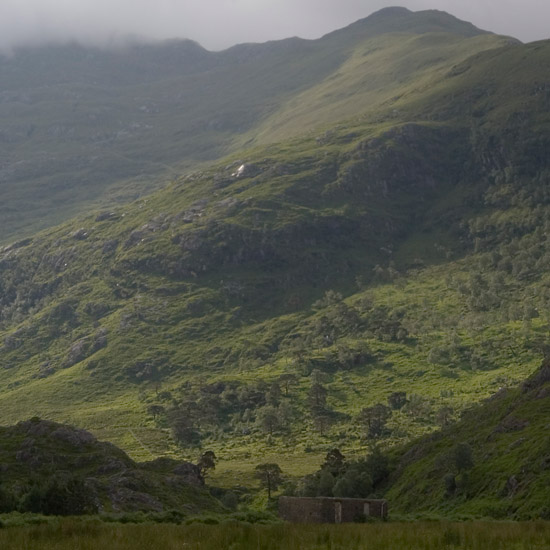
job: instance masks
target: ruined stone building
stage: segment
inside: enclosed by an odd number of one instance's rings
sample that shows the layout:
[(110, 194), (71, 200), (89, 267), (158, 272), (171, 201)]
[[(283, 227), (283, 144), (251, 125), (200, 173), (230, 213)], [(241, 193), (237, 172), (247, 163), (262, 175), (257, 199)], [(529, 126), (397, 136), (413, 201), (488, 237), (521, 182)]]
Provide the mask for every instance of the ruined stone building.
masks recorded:
[(368, 517), (383, 518), (387, 517), (388, 507), (386, 500), (316, 497), (279, 497), (279, 514), (281, 518), (287, 521), (301, 523), (345, 523), (363, 521)]

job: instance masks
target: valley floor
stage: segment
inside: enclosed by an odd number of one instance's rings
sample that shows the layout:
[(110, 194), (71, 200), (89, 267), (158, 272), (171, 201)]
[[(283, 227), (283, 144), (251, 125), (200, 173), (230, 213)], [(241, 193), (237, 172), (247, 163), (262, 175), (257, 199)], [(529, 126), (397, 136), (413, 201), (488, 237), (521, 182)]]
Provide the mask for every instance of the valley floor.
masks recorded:
[(278, 524), (274, 525), (253, 525), (238, 523), (219, 525), (192, 524), (183, 526), (175, 525), (142, 524), (138, 525), (105, 524), (96, 519), (78, 520), (69, 518), (40, 525), (9, 527), (0, 530), (0, 548), (14, 550), (30, 549), (51, 550), (85, 550), (103, 547), (112, 550), (135, 549), (149, 549), (224, 550), (247, 550), (251, 549), (272, 550), (319, 550), (323, 549), (340, 550), (419, 550), (451, 548), (489, 550), (498, 549), (514, 550), (526, 549), (533, 550), (550, 548), (550, 522), (517, 523), (513, 522), (411, 522), (407, 523), (393, 522), (358, 525), (327, 526)]

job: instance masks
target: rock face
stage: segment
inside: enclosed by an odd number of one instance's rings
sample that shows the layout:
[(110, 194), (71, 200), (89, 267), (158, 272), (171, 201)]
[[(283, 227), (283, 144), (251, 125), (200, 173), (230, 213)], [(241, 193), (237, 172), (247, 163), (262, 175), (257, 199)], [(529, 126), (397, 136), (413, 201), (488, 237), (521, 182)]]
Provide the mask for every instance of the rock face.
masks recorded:
[[(7, 428), (0, 428), (0, 462), (3, 474), (2, 481), (3, 487), (14, 493), (23, 491), (22, 486), (35, 481), (46, 483), (52, 478), (58, 477), (67, 479), (67, 474), (88, 492), (88, 501), (96, 503), (93, 508), (97, 511), (150, 511), (159, 512), (169, 509), (177, 509), (183, 512), (196, 513), (206, 509), (221, 509), (221, 505), (206, 492), (199, 468), (194, 464), (162, 458), (146, 463), (136, 463), (122, 451), (110, 443), (98, 441), (94, 435), (84, 430), (44, 420), (34, 418)], [(21, 479), (29, 481), (22, 484)], [(24, 494), (16, 494), (21, 498)]]
[(204, 479), (201, 474), (199, 467), (197, 465), (187, 462), (181, 462), (168, 458), (159, 458), (152, 461), (142, 463), (142, 467), (147, 470), (165, 473), (168, 477), (168, 481), (171, 483), (178, 483), (183, 482), (198, 487), (204, 486)]
[(532, 391), (533, 389), (542, 387), (545, 384), (550, 381), (550, 360), (545, 360), (544, 362), (536, 373), (525, 381), (522, 386), (523, 391), (526, 392)]

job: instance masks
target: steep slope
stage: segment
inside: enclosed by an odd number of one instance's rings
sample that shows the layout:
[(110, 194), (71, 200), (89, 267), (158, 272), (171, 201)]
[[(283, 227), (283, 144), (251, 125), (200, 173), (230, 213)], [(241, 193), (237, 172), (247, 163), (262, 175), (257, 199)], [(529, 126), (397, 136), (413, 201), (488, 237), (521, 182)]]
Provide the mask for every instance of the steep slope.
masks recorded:
[[(174, 453), (193, 454), (199, 441), (217, 452), (225, 470), (248, 471), (261, 460), (285, 461), (295, 474), (314, 469), (327, 446), (347, 446), (356, 453), (372, 437), (395, 443), (425, 432), (503, 386), (519, 382), (537, 363), (548, 326), (548, 248), (543, 223), (548, 217), (546, 194), (549, 96), (540, 70), (550, 59), (549, 43), (513, 45), (480, 54), (447, 69), (428, 89), (395, 99), (400, 108), (380, 112), (379, 118), (343, 122), (328, 132), (249, 150), (178, 180), (166, 188), (133, 204), (91, 214), (5, 247), (0, 257), (2, 324), (0, 404), (7, 422), (33, 414), (86, 427), (142, 458)], [(393, 411), (384, 429), (373, 435), (359, 413), (404, 391), (407, 405)]]
[(548, 469), (549, 445), (547, 430), (549, 414), (550, 368), (546, 361), (541, 368), (518, 388), (511, 390), (503, 389), (482, 405), (466, 412), (460, 422), (417, 442), (398, 458), (387, 495), (392, 501), (394, 509), (402, 511), (451, 513), (456, 514), (519, 519), (548, 518), (547, 488), (550, 481)]
[(378, 120), (383, 113), (395, 113), (398, 107), (394, 104), (403, 96), (415, 94), (424, 95), (427, 89), (437, 83), (448, 70), (450, 66), (479, 52), (498, 48), (518, 41), (484, 32), (443, 12), (432, 10), (413, 13), (404, 8), (386, 8), (342, 30), (327, 35), (319, 41), (319, 46), (329, 51), (340, 48), (342, 41), (349, 41), (352, 36), (356, 38), (357, 42), (339, 68), (328, 77), (306, 89), (289, 100), (260, 126), (256, 139), (261, 142), (285, 137), (319, 125), (338, 122), (343, 118), (372, 117)]
[(241, 45), (219, 53), (209, 52), (189, 40), (152, 45), (130, 45), (115, 52), (84, 48), (75, 44), (16, 50), (11, 57), (0, 57), (0, 116), (2, 120), (0, 162), (0, 179), (3, 201), (0, 220), (0, 238), (3, 242), (64, 220), (98, 201), (129, 200), (158, 187), (182, 170), (225, 155), (247, 144), (272, 142), (373, 109), (406, 90), (426, 87), (441, 68), (458, 63), (474, 53), (501, 46), (507, 39), (484, 33), (444, 13), (391, 10), (381, 12), (342, 30), (315, 41), (292, 39), (264, 44)]
[[(461, 157), (447, 157), (439, 141), (459, 139), (460, 133), (417, 125), (396, 128), (381, 137), (364, 140), (362, 134), (350, 142), (346, 135), (325, 146), (312, 139), (256, 153), (257, 162), (245, 163), (242, 176), (237, 175), (239, 162), (189, 176), (161, 192), (128, 207), (83, 218), (3, 249), (2, 257), (2, 313), (5, 332), (2, 365), (17, 408), (29, 397), (40, 409), (50, 398), (57, 402), (57, 384), (78, 382), (84, 368), (100, 384), (96, 390), (99, 398), (109, 384), (105, 414), (110, 416), (115, 393), (128, 394), (128, 381), (140, 382), (141, 370), (161, 368), (153, 377), (206, 372), (225, 363), (236, 367), (241, 352), (254, 356), (254, 349), (233, 349), (235, 335), (273, 322), (274, 334), (266, 334), (265, 351), (258, 350), (259, 358), (267, 359), (315, 299), (329, 288), (351, 289), (358, 274), (369, 274), (377, 263), (385, 259), (381, 247), (396, 248), (423, 215), (429, 201), (443, 195), (454, 184)], [(41, 396), (39, 405), (23, 387), (35, 384)], [(78, 404), (84, 395), (75, 388), (70, 399)], [(95, 382), (81, 387), (87, 396)]]

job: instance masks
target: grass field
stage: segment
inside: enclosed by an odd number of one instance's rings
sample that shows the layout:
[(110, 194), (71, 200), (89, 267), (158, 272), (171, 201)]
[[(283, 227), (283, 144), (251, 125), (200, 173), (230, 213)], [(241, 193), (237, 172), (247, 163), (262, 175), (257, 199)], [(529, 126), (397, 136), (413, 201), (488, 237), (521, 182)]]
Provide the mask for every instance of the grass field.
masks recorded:
[(4, 549), (85, 550), (101, 547), (110, 549), (137, 549), (235, 550), (315, 550), (382, 550), (449, 549), (454, 548), (488, 550), (542, 549), (550, 547), (550, 523), (543, 522), (520, 523), (480, 522), (450, 523), (444, 522), (382, 523), (363, 525), (321, 526), (280, 524), (274, 525), (253, 525), (234, 523), (223, 525), (194, 524), (185, 526), (149, 524), (133, 525), (107, 525), (98, 520), (83, 521), (66, 519), (39, 525), (20, 527), (8, 527), (0, 530), (0, 547)]

